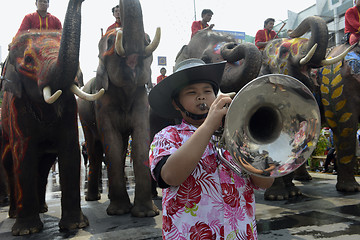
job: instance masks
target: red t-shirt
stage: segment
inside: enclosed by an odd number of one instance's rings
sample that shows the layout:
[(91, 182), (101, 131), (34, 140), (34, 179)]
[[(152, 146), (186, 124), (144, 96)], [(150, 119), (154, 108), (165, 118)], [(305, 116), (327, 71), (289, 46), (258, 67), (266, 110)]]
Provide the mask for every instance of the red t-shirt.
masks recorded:
[(39, 12), (35, 12), (33, 13), (27, 14), (24, 18), (16, 35), (24, 31), (27, 31), (31, 29), (39, 29), (40, 31), (45, 30), (62, 30), (62, 25), (59, 19), (49, 13), (44, 17), (42, 17), (37, 13)]
[(205, 28), (209, 26), (207, 23), (206, 26), (203, 26), (202, 21), (194, 21), (192, 24), (191, 30), (192, 32), (191, 38), (192, 37), (195, 35), (196, 31), (197, 32), (200, 30)]
[(360, 14), (356, 6), (353, 7), (348, 9), (345, 14), (345, 27), (344, 32), (347, 33), (351, 33), (349, 40), (350, 45), (352, 45), (359, 41), (360, 37)]
[(111, 30), (116, 28), (120, 28), (122, 26), (117, 22), (115, 22), (115, 23), (109, 26), (106, 31), (107, 32)]
[(255, 45), (261, 50), (265, 48), (257, 46), (257, 43), (260, 42), (266, 42), (272, 39), (276, 36), (276, 32), (272, 30), (270, 32), (266, 29), (262, 29), (257, 32), (255, 38)]
[(157, 77), (157, 84), (165, 78), (168, 76), (161, 75)]
[(358, 33), (360, 30), (360, 18), (359, 14), (360, 14), (356, 6), (353, 7), (348, 9), (345, 14), (345, 27), (344, 32), (346, 33), (350, 32), (351, 33)]

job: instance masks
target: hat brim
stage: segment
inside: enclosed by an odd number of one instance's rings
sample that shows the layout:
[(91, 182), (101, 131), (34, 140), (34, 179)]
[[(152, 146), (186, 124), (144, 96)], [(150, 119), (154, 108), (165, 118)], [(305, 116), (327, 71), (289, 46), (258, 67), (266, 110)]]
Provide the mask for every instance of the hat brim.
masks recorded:
[(175, 109), (172, 103), (173, 92), (181, 90), (184, 87), (188, 85), (202, 81), (212, 83), (219, 86), (221, 81), (224, 69), (226, 63), (224, 60), (223, 62), (207, 64), (196, 66), (182, 70), (176, 72), (169, 76), (164, 79), (153, 88), (150, 92), (148, 97), (150, 106), (159, 116), (164, 118), (171, 119), (182, 118), (180, 112)]

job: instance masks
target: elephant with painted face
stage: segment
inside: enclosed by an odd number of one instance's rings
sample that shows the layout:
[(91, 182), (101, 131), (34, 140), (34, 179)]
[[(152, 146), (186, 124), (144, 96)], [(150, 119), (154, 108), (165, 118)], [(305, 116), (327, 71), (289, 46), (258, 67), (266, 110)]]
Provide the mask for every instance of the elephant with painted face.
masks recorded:
[(206, 63), (214, 63), (223, 61), (227, 61), (222, 79), (220, 85), (221, 92), (237, 92), (249, 82), (258, 76), (261, 65), (261, 53), (254, 44), (248, 43), (238, 43), (234, 38), (229, 35), (207, 29), (204, 29), (197, 32), (187, 45), (184, 46), (179, 52), (176, 58), (176, 64), (186, 59), (193, 58), (197, 58), (201, 59)]
[(83, 0), (69, 0), (62, 33), (51, 31), (40, 32), (35, 30), (18, 35), (11, 44), (3, 82), (5, 90), (1, 113), (2, 121), (2, 161), (7, 172), (10, 192), (10, 203), (9, 216), (17, 219), (12, 228), (12, 235), (23, 235), (38, 232), (44, 227), (38, 213), (47, 211), (47, 206), (45, 202), (45, 195), (48, 173), (55, 160), (58, 159), (61, 189), (62, 216), (59, 223), (60, 229), (67, 229), (84, 228), (89, 224), (80, 207), (80, 155), (77, 116), (77, 106), (74, 93), (86, 98), (91, 97), (87, 94), (82, 93), (76, 85), (75, 78), (79, 68), (79, 56), (81, 21), (81, 8)]
[[(106, 33), (99, 42), (99, 63), (96, 76), (86, 84), (83, 90), (89, 93), (95, 92), (102, 88), (106, 90), (104, 96), (94, 102), (78, 101), (79, 113), (87, 146), (89, 158), (89, 168), (88, 185), (86, 200), (91, 201), (100, 199), (98, 187), (98, 180), (101, 169), (101, 164), (104, 154), (107, 167), (109, 182), (109, 195), (110, 203), (107, 209), (108, 215), (119, 215), (131, 212), (133, 216), (142, 217), (150, 217), (160, 214), (151, 198), (151, 180), (150, 171), (147, 163), (149, 150), (149, 123), (148, 119), (149, 109), (145, 84), (150, 83), (151, 75), (152, 52), (158, 47), (160, 39), (160, 30), (159, 27), (152, 43), (144, 30), (141, 6), (139, 0), (122, 0), (120, 3), (122, 30), (114, 30)], [(134, 204), (132, 206), (127, 192), (125, 175), (124, 171), (126, 152), (130, 134), (132, 138), (131, 151), (136, 184)]]
[[(313, 92), (317, 91), (316, 86), (311, 78), (311, 69), (328, 65), (341, 60), (346, 55), (346, 51), (329, 60), (325, 58), (328, 42), (328, 31), (326, 23), (322, 18), (316, 16), (312, 16), (305, 19), (301, 23), (296, 29), (291, 32), (290, 38), (274, 39), (270, 41), (265, 48), (263, 53), (262, 66), (260, 72), (260, 76), (262, 75), (278, 73), (292, 76), (299, 80)], [(300, 175), (302, 179), (310, 180), (311, 176), (307, 172), (304, 165), (293, 173), (281, 178), (277, 178), (272, 186), (265, 191), (265, 199), (270, 200), (281, 200), (301, 194), (300, 190), (292, 183), (294, 174)], [(310, 39), (300, 37), (310, 30), (311, 34)]]
[[(360, 186), (356, 181), (354, 175), (354, 169), (357, 163), (356, 152), (356, 134), (360, 118), (360, 54), (360, 49), (357, 45), (343, 60), (332, 65), (329, 65), (320, 69), (321, 89), (322, 103), (324, 107), (326, 121), (332, 130), (334, 135), (334, 143), (336, 151), (337, 171), (337, 179), (336, 190), (344, 192), (356, 192), (360, 191)], [(343, 52), (351, 46), (348, 44), (343, 44), (336, 47), (329, 53), (328, 58), (331, 59)]]

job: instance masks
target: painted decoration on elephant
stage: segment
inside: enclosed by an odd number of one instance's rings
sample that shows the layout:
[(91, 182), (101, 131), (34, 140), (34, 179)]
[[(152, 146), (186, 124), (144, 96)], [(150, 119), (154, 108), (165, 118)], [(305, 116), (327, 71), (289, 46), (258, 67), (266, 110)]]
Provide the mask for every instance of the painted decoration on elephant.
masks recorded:
[(308, 39), (302, 38), (294, 38), (292, 39), (276, 39), (274, 40), (269, 43), (269, 47), (266, 48), (266, 55), (268, 59), (268, 60), (267, 64), (271, 66), (275, 69), (277, 69), (277, 73), (288, 75), (289, 70), (287, 65), (289, 56), (295, 56), (300, 55), (301, 51), (301, 49), (304, 45), (304, 44), (308, 42)]

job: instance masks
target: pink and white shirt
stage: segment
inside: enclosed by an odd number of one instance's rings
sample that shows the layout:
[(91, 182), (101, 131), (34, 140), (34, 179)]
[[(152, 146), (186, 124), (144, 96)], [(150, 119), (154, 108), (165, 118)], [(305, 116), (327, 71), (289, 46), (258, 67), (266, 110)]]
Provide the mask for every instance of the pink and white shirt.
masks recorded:
[[(163, 225), (162, 229), (163, 239), (257, 239), (257, 235), (255, 215), (255, 202), (254, 189), (258, 189), (252, 183), (249, 177), (239, 176), (225, 166), (217, 159), (213, 144), (209, 143), (200, 161), (196, 168), (188, 178), (179, 186), (172, 186), (163, 190), (162, 207), (163, 205)], [(155, 135), (154, 139), (151, 145), (149, 160), (152, 174), (156, 165), (163, 157), (171, 155), (187, 141), (197, 128), (183, 121), (180, 125), (168, 126)], [(227, 158), (232, 158), (226, 150), (223, 155)]]

